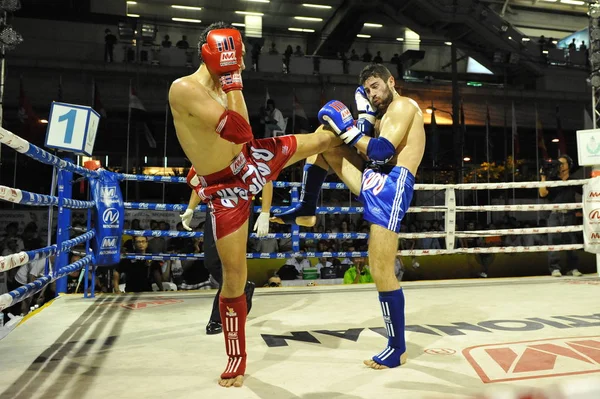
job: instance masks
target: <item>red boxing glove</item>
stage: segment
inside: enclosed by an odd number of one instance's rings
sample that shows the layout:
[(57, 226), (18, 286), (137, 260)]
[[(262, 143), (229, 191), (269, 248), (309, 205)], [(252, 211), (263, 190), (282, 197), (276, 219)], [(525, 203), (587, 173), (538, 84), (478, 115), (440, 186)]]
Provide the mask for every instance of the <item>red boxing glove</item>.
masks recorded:
[(237, 112), (230, 110), (225, 110), (221, 116), (218, 124), (215, 130), (223, 139), (238, 144), (242, 144), (254, 139), (251, 127), (245, 119)]
[(201, 52), (202, 58), (210, 73), (219, 76), (222, 87), (225, 92), (233, 90), (241, 90), (243, 87), (240, 71), (242, 67), (243, 45), (241, 34), (237, 29), (215, 29), (208, 33), (206, 43), (202, 45)]

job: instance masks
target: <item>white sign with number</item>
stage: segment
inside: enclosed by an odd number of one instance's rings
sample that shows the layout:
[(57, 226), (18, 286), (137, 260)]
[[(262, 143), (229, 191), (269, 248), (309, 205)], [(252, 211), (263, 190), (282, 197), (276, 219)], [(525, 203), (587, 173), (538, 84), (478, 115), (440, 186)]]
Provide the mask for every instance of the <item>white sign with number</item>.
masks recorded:
[(90, 107), (64, 103), (53, 102), (51, 108), (45, 143), (46, 147), (55, 148), (80, 154), (91, 156), (93, 151), (100, 115)]

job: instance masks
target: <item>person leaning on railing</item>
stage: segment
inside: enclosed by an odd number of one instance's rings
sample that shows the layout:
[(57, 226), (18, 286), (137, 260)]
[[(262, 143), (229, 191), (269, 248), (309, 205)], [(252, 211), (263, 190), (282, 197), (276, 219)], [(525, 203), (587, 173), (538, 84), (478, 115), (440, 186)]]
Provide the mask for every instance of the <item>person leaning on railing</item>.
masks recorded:
[[(570, 156), (564, 154), (559, 157), (557, 161), (546, 163), (540, 171), (541, 181), (561, 180), (566, 182), (570, 177), (570, 172), (573, 167), (573, 161)], [(547, 198), (549, 202), (554, 204), (571, 203), (576, 203), (576, 194), (582, 194), (582, 186), (575, 186), (549, 187), (539, 187), (539, 195), (543, 198)], [(547, 227), (567, 226), (576, 224), (576, 216), (574, 210), (554, 210), (550, 212)], [(578, 243), (577, 237), (573, 231), (568, 233), (552, 234), (548, 234), (548, 245), (567, 244), (574, 244)], [(548, 251), (548, 263), (551, 275), (555, 277), (559, 277), (563, 274), (561, 270), (560, 261), (560, 253), (557, 251)], [(567, 251), (567, 274), (578, 277), (582, 275), (577, 268), (578, 266), (578, 257), (575, 251)]]

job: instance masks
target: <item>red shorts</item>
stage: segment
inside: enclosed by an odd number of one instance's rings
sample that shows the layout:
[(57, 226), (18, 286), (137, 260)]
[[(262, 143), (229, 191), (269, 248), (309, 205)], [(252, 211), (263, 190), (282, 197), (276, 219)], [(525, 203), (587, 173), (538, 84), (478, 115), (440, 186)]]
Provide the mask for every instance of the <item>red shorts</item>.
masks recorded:
[(296, 138), (292, 135), (254, 140), (244, 144), (241, 151), (228, 167), (220, 171), (204, 176), (197, 176), (193, 167), (188, 174), (187, 181), (191, 188), (198, 194), (202, 201), (207, 202), (212, 209), (213, 224), (213, 233), (215, 240), (227, 236), (241, 227), (248, 219), (250, 215), (253, 196), (259, 193), (267, 182), (276, 179), (283, 168), (296, 152), (297, 145)]

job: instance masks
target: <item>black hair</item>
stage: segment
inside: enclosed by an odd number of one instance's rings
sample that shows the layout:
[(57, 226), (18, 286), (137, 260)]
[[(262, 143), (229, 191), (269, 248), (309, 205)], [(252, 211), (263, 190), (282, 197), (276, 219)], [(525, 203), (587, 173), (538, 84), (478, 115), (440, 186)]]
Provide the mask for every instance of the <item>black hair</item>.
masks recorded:
[(569, 170), (570, 172), (573, 168), (574, 162), (572, 158), (568, 155), (567, 154), (563, 154), (559, 156), (559, 159), (562, 158), (566, 159), (568, 164)]
[(359, 84), (363, 85), (366, 80), (372, 77), (381, 78), (385, 83), (392, 76), (391, 72), (383, 65), (379, 64), (370, 64), (364, 67), (359, 76)]
[(201, 62), (202, 60), (201, 50), (204, 43), (205, 44), (207, 40), (207, 36), (210, 31), (217, 29), (237, 29), (229, 23), (224, 22), (219, 20), (219, 22), (215, 22), (209, 25), (200, 35), (197, 47), (198, 51), (198, 55)]
[(267, 101), (267, 105), (269, 104), (273, 104), (271, 105), (275, 106), (275, 103), (273, 99), (268, 99)]

